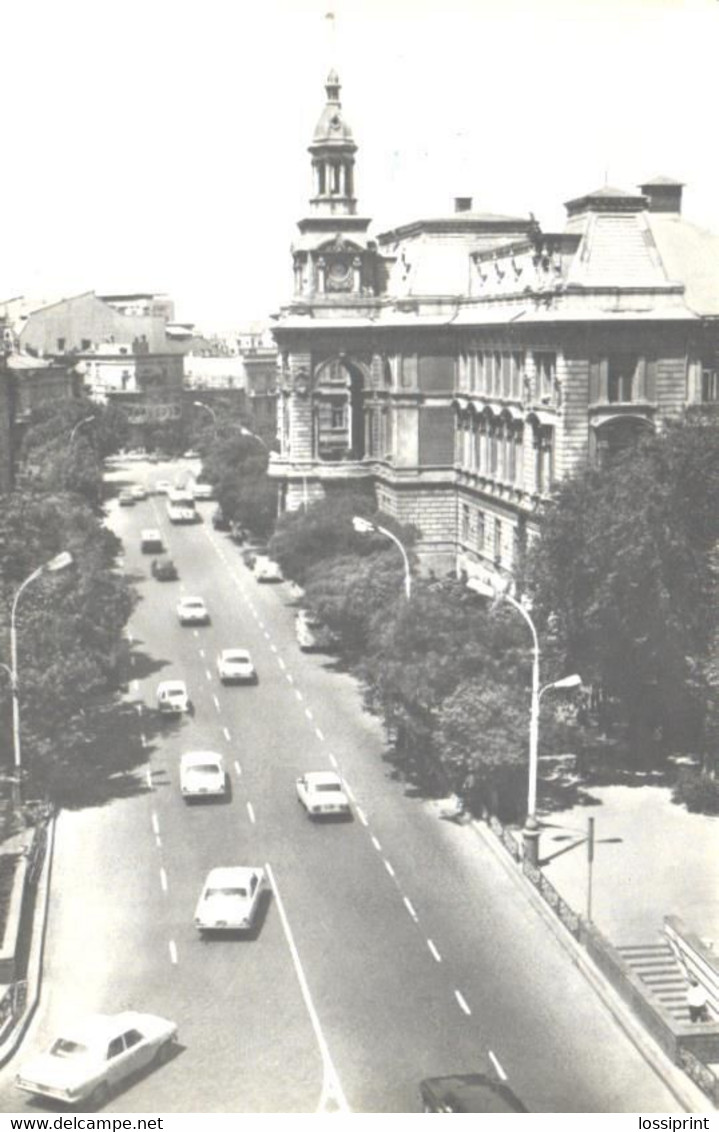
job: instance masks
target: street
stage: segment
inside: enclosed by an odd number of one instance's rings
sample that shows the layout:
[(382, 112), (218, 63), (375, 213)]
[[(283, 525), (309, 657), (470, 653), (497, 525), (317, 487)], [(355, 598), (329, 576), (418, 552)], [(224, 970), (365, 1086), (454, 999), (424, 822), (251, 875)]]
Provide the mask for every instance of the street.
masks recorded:
[[(42, 998), (23, 1048), (0, 1073), (0, 1111), (41, 1110), (12, 1087), (17, 1066), (57, 1035), (64, 1020), (94, 1010), (134, 1009), (157, 1013), (179, 1023), (180, 1051), (170, 1063), (119, 1090), (106, 1109), (123, 1112), (419, 1112), (418, 1082), (426, 1076), (499, 1067), (529, 1110), (537, 1112), (678, 1112), (678, 1103), (622, 1032), (528, 904), (522, 904), (493, 855), (465, 829), (441, 821), (426, 803), (408, 795), (381, 757), (385, 744), (379, 723), (364, 712), (358, 687), (325, 656), (302, 654), (297, 646), (287, 585), (258, 585), (228, 536), (212, 529), (213, 502), (200, 504), (203, 523), (173, 528), (166, 518), (164, 496), (154, 496), (127, 509), (108, 505), (109, 524), (124, 542), (124, 570), (137, 581), (140, 599), (131, 621), (132, 664), (129, 693), (143, 719), (155, 719), (155, 690), (160, 679), (186, 680), (195, 713), (146, 730), (148, 763), (141, 773), (142, 790), (102, 807), (62, 813), (58, 820)], [(200, 940), (193, 924), (194, 907), (207, 871), (219, 865), (262, 865), (272, 882), (254, 938)], [(312, 823), (296, 801), (295, 778), (306, 770), (338, 769), (349, 789), (355, 817), (352, 822)], [(196, 748), (221, 752), (232, 782), (231, 800), (187, 806), (178, 792), (180, 754)], [(221, 686), (215, 657), (228, 647), (248, 647), (260, 677), (256, 686)], [(150, 576), (150, 557), (140, 551), (140, 530), (158, 526), (180, 574), (177, 582), (158, 582)], [(174, 609), (180, 596), (203, 596), (210, 611), (209, 627), (181, 627)], [(174, 477), (175, 466), (124, 465), (112, 478), (125, 483)]]

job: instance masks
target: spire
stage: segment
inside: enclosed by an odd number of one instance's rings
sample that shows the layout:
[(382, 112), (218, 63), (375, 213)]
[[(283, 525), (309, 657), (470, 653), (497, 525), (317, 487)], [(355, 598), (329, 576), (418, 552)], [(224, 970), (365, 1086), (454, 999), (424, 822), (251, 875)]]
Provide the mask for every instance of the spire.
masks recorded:
[(328, 74), (325, 86), (326, 94), (326, 104), (318, 121), (309, 150), (312, 156), (313, 178), (313, 194), (311, 201), (313, 211), (325, 215), (354, 215), (356, 210), (353, 181), (354, 155), (357, 149), (351, 130), (343, 116), (340, 98), (341, 86), (338, 73), (333, 67)]

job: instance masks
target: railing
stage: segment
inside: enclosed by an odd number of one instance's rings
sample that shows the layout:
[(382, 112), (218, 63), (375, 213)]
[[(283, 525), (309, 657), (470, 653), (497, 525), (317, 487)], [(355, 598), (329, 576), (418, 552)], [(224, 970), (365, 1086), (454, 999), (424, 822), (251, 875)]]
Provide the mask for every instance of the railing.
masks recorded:
[(524, 874), (532, 883), (549, 906), (555, 913), (564, 925), (577, 939), (580, 935), (581, 920), (571, 907), (560, 895), (543, 873), (541, 869), (531, 864), (528, 860), (524, 859), (522, 863), (522, 867)]
[(0, 1043), (17, 1019), (25, 1009), (27, 998), (27, 980), (19, 980), (8, 987), (0, 1000)]
[(678, 1063), (691, 1080), (708, 1095), (714, 1104), (719, 1104), (719, 1079), (713, 1071), (696, 1057), (686, 1048), (679, 1049)]

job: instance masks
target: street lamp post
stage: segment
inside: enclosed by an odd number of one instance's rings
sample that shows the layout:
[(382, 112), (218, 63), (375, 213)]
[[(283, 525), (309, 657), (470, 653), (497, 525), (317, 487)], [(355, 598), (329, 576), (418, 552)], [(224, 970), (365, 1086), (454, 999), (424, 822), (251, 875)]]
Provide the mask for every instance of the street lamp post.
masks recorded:
[(539, 857), (539, 828), (536, 816), (540, 706), (542, 697), (548, 690), (574, 688), (581, 685), (581, 677), (576, 673), (548, 684), (540, 688), (539, 672), (540, 654), (538, 635), (533, 621), (526, 607), (506, 591), (497, 595), (509, 602), (522, 616), (529, 628), (532, 636), (533, 651), (529, 744), (529, 766), (527, 815), (523, 834), (525, 858), (536, 867)]
[(45, 571), (56, 573), (72, 564), (73, 558), (69, 552), (62, 552), (32, 572), (23, 582), (15, 593), (11, 611), (10, 635), (11, 639), (11, 658), (10, 675), (12, 695), (13, 719), (13, 741), (14, 763), (13, 794), (13, 808), (17, 814), (21, 801), (21, 785), (22, 763), (19, 692), (16, 616), (19, 599), (26, 588)]
[(405, 576), (404, 580), (405, 584), (405, 594), (408, 601), (411, 599), (411, 573), (409, 559), (405, 547), (397, 536), (389, 530), (370, 521), (358, 516), (353, 516), (352, 521), (354, 529), (359, 533), (371, 533), (376, 532), (382, 534), (393, 542), (401, 552), (403, 560)]
[(86, 424), (90, 423), (96, 419), (95, 413), (82, 419), (74, 425), (71, 431), (69, 445), (73, 444), (77, 431)]
[(218, 425), (216, 412), (207, 404), (198, 400), (194, 400), (192, 403), (194, 407), (201, 408), (210, 414), (212, 418), (215, 432), (217, 432)]

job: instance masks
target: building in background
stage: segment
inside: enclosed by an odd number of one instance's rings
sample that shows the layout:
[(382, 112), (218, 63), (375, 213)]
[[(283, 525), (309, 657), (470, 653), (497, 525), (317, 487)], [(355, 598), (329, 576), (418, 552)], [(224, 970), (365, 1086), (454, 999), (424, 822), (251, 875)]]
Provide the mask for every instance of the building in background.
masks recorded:
[(342, 114), (338, 76), (329, 74), (326, 103), (310, 148), (314, 191), (294, 249), (294, 296), (278, 315), (273, 329), (280, 355), (279, 454), (270, 465), (287, 509), (353, 482), (372, 489), (382, 510), (420, 529), (418, 552), (427, 567), (460, 571), (485, 583), (512, 571), (527, 539), (537, 530), (537, 508), (558, 480), (578, 469), (610, 460), (617, 450), (696, 404), (719, 403), (719, 238), (690, 224), (682, 215), (682, 184), (661, 176), (630, 192), (605, 186), (569, 202), (563, 231), (544, 231), (535, 219), (476, 211), (470, 198), (457, 198), (452, 215), (403, 223), (371, 240), (368, 220), (356, 216), (353, 137)]

